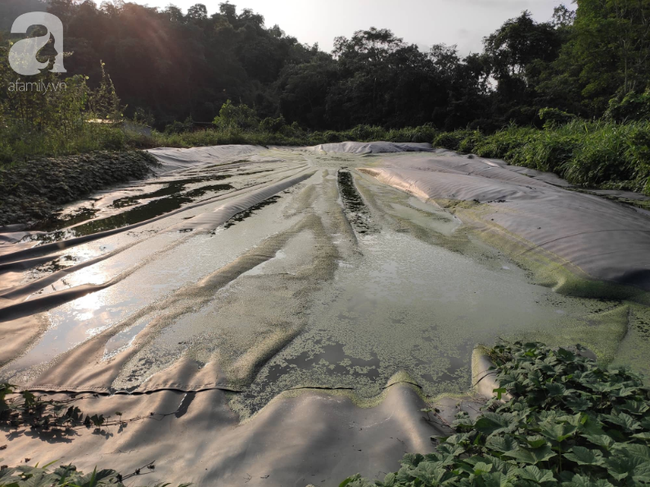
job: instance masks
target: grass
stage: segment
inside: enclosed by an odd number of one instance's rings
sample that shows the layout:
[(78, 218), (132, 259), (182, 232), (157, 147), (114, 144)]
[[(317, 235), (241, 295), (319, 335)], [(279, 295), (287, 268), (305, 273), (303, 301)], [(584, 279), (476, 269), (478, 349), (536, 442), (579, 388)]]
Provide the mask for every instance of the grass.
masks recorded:
[(473, 153), (482, 157), (502, 159), (511, 164), (548, 172), (553, 172), (578, 187), (597, 187), (603, 189), (620, 189), (641, 192), (650, 196), (650, 121), (641, 121), (622, 124), (602, 121), (591, 122), (575, 120), (563, 125), (547, 127), (541, 130), (511, 126), (491, 135), (484, 135), (476, 131), (458, 131), (438, 135), (433, 142), (435, 146), (467, 153)]
[(397, 129), (361, 125), (347, 131), (307, 131), (295, 125), (284, 125), (275, 131), (265, 130), (263, 124), (254, 129), (245, 129), (232, 126), (174, 133), (153, 132), (149, 135), (103, 126), (85, 125), (72, 133), (48, 132), (5, 134), (0, 139), (0, 165), (18, 162), (48, 156), (58, 156), (85, 153), (98, 150), (121, 150), (153, 148), (162, 146), (184, 148), (231, 144), (294, 146), (305, 146), (348, 141), (432, 142), (434, 146), (464, 153), (473, 153), (482, 157), (502, 159), (511, 164), (555, 173), (578, 187), (630, 190), (650, 195), (650, 121), (619, 123), (608, 121), (595, 121), (574, 120), (562, 125), (552, 124), (543, 129), (510, 126), (488, 136), (478, 131), (464, 130), (440, 133), (430, 125)]
[(107, 126), (87, 124), (71, 132), (51, 131), (32, 132), (19, 130), (0, 132), (0, 167), (45, 157), (52, 157), (81, 154), (102, 150), (114, 151), (163, 147), (189, 148), (194, 147), (233, 144), (296, 146), (314, 145), (345, 141), (370, 141), (383, 140), (397, 142), (431, 142), (437, 132), (430, 126), (388, 130), (379, 127), (359, 126), (344, 132), (314, 132), (303, 130), (294, 126), (284, 126), (281, 131), (247, 130), (229, 127), (218, 129), (214, 128), (176, 133), (164, 133), (155, 130), (149, 135)]
[(136, 146), (138, 141), (136, 134), (130, 135), (122, 130), (105, 126), (88, 124), (73, 131), (40, 131), (0, 130), (0, 167), (22, 163), (32, 160), (48, 157), (54, 157), (83, 154), (98, 151), (116, 151), (127, 150)]
[(542, 129), (511, 126), (490, 135), (468, 130), (440, 133), (430, 126), (387, 130), (382, 128), (362, 125), (347, 131), (308, 132), (294, 126), (286, 126), (281, 132), (249, 131), (238, 129), (213, 129), (175, 134), (153, 133), (152, 137), (135, 142), (142, 147), (168, 146), (175, 147), (188, 147), (227, 144), (281, 145), (288, 146), (311, 145), (347, 141), (433, 142), (433, 146), (466, 153), (473, 153), (482, 157), (503, 159), (508, 163), (547, 172), (554, 172), (576, 186), (636, 191), (650, 196), (650, 121), (629, 122), (624, 124), (603, 121), (591, 122), (574, 120), (564, 125), (552, 125)]
[(380, 127), (361, 125), (347, 131), (337, 132), (333, 131), (317, 132), (307, 131), (295, 126), (286, 126), (279, 131), (275, 132), (260, 130), (246, 130), (237, 128), (209, 129), (170, 134), (154, 131), (151, 137), (142, 137), (132, 141), (150, 147), (166, 146), (186, 148), (191, 147), (230, 144), (240, 144), (294, 146), (314, 145), (347, 141), (353, 141), (366, 142), (379, 140), (397, 142), (431, 142), (437, 133), (431, 126), (386, 130)]

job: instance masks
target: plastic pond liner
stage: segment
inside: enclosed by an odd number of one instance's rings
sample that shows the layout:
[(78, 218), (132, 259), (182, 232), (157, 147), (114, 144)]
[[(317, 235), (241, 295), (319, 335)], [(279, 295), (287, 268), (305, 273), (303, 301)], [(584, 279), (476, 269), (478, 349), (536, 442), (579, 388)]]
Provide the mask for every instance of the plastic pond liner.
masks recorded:
[(83, 397), (83, 408), (108, 415), (117, 411), (139, 420), (101, 435), (84, 432), (47, 442), (23, 431), (6, 432), (5, 463), (16, 464), (28, 457), (45, 464), (51, 460), (71, 461), (89, 472), (99, 461), (125, 470), (158, 459), (149, 479), (227, 485), (333, 485), (356, 472), (375, 479), (383, 468), (394, 470), (403, 453), (430, 450), (429, 436), (445, 433), (445, 425), (426, 422), (420, 410), (433, 402), (451, 417), (458, 407), (475, 412), (477, 399), (471, 395), (473, 346), (517, 339), (538, 340), (553, 345), (583, 344), (603, 362), (630, 365), (642, 372), (649, 369), (650, 216), (639, 207), (574, 190), (552, 176), (510, 167), (501, 162), (433, 150), (426, 144), (346, 143), (294, 149), (238, 146), (150, 151), (163, 163), (155, 177), (108, 190), (63, 209), (57, 219), (31, 229), (0, 229), (0, 378), (28, 390)]

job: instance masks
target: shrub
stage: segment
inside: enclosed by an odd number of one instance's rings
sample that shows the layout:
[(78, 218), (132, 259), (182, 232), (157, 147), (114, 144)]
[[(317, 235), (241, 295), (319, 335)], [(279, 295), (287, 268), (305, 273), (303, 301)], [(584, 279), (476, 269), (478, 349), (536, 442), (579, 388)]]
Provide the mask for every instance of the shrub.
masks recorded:
[(622, 122), (644, 120), (650, 119), (650, 90), (647, 90), (643, 93), (637, 93), (633, 91), (625, 95), (622, 99), (618, 98), (612, 98), (609, 102), (609, 106), (604, 115), (604, 119), (613, 121)]
[(641, 191), (645, 191), (650, 173), (650, 122), (636, 122), (625, 124), (599, 122), (587, 124), (574, 124), (573, 131), (577, 130), (580, 143), (578, 147), (574, 152), (574, 157), (563, 165), (563, 174), (569, 182), (582, 186), (602, 186)]
[(375, 141), (386, 140), (387, 136), (386, 132), (383, 128), (379, 127), (374, 127), (367, 125), (358, 125), (348, 132), (349, 136), (349, 139), (356, 141)]
[(460, 149), (460, 145), (463, 140), (474, 132), (461, 129), (460, 131), (440, 133), (434, 140), (433, 143), (434, 147), (444, 148), (450, 150), (456, 151)]
[(558, 109), (552, 108), (544, 108), (539, 111), (539, 115), (540, 120), (544, 121), (544, 127), (552, 127), (565, 124), (571, 122), (577, 118), (573, 115)]
[(323, 135), (323, 139), (328, 143), (334, 143), (341, 142), (342, 140), (341, 134), (333, 131), (325, 131)]
[(259, 120), (254, 109), (250, 108), (246, 104), (234, 105), (231, 100), (228, 100), (221, 108), (218, 116), (214, 119), (213, 124), (220, 129), (231, 129), (254, 130), (259, 128)]
[(471, 153), (475, 151), (475, 148), (479, 145), (483, 138), (480, 132), (476, 131), (472, 131), (467, 133), (466, 137), (460, 141), (459, 146), (459, 151), (463, 153)]
[(286, 121), (283, 116), (276, 118), (266, 118), (260, 122), (259, 128), (262, 132), (273, 133), (278, 133), (283, 131), (287, 126)]
[(166, 126), (163, 132), (168, 135), (179, 134), (191, 131), (194, 125), (191, 118), (187, 118), (184, 122), (176, 121)]
[[(566, 487), (590, 486), (643, 485), (650, 482), (650, 393), (641, 378), (623, 368), (605, 368), (578, 353), (564, 349), (551, 349), (540, 343), (517, 343), (511, 346), (501, 345), (494, 348), (491, 354), (497, 366), (497, 380), (500, 385), (482, 415), (474, 422), (464, 413), (460, 413), (455, 424), (456, 434), (441, 440), (433, 454), (406, 454), (399, 472), (388, 474), (383, 482), (372, 483), (357, 476), (347, 479), (340, 486), (356, 487), (382, 486), (386, 487), (481, 486), (507, 486), (562, 485)], [(501, 403), (504, 393), (510, 394), (511, 400)]]
[(437, 133), (435, 129), (432, 124), (428, 124), (412, 129), (412, 134), (410, 140), (412, 142), (422, 143), (426, 142), (431, 143), (434, 139)]
[(575, 151), (580, 147), (580, 138), (574, 134), (566, 134), (553, 130), (546, 129), (529, 135), (525, 144), (518, 148), (516, 156), (513, 157), (519, 164), (542, 171), (563, 173), (563, 166), (573, 159)]

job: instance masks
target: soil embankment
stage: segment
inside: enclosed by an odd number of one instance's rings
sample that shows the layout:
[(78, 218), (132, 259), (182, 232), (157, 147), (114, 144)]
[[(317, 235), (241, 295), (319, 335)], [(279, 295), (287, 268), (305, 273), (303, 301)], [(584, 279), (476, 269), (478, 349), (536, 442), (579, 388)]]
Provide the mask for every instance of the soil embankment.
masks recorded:
[(138, 151), (124, 152), (103, 152), (44, 159), (29, 162), (0, 170), (0, 226), (21, 223), (27, 223), (47, 219), (61, 206), (79, 199), (97, 190), (133, 179), (141, 179), (149, 174), (157, 161), (147, 153)]

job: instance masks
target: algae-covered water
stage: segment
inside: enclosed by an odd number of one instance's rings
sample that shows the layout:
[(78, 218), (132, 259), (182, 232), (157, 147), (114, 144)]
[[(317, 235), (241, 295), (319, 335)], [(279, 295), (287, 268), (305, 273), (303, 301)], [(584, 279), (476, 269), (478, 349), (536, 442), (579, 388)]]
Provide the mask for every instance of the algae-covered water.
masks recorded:
[[(557, 293), (509, 251), (464, 221), (461, 213), (391, 186), (357, 169), (383, 167), (385, 156), (258, 148), (254, 156), (189, 160), (187, 166), (142, 183), (109, 191), (73, 207), (39, 232), (28, 232), (14, 248), (3, 247), (6, 262), (25, 262), (23, 270), (6, 272), (2, 295), (9, 305), (0, 311), (0, 320), (24, 338), (1, 350), (1, 378), (26, 386), (57, 390), (144, 391), (166, 388), (190, 391), (217, 387), (234, 391), (230, 403), (245, 416), (254, 413), (283, 391), (306, 388), (351, 390), (364, 399), (377, 396), (397, 372), (419, 386), (425, 396), (466, 392), (471, 386), (470, 360), (472, 347), (502, 339), (540, 339), (559, 346), (581, 343), (595, 351), (601, 359), (647, 367), (649, 315), (643, 303), (603, 297), (589, 299)], [(400, 154), (397, 163), (422, 155)]]

